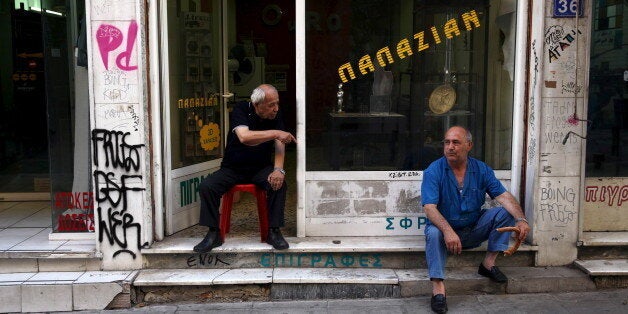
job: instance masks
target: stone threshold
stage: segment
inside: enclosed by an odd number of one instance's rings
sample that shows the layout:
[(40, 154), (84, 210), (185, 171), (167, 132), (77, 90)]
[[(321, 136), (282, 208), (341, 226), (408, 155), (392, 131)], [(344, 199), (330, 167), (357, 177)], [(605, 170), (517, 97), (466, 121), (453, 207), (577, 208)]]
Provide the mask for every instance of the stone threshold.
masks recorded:
[(0, 252), (0, 259), (81, 259), (100, 258), (99, 254), (94, 250), (88, 252), (86, 251), (67, 251), (63, 252), (57, 251), (8, 251)]
[(628, 246), (628, 231), (621, 232), (583, 232), (581, 242), (581, 246)]
[(68, 271), (60, 272), (25, 272), (0, 274), (0, 312), (39, 312), (89, 310), (100, 310), (109, 307), (122, 307), (127, 308), (131, 306), (131, 284), (139, 271), (90, 271), (72, 272)]
[(628, 276), (628, 259), (598, 259), (596, 260), (578, 260), (574, 261), (575, 265), (591, 276)]
[[(288, 252), (294, 253), (303, 252), (315, 253), (320, 252), (416, 252), (425, 252), (425, 236), (398, 236), (376, 237), (287, 237), (286, 239), (291, 246), (288, 250), (276, 251), (269, 245), (260, 241), (255, 237), (227, 237), (223, 245), (213, 249), (211, 253), (243, 253)], [(192, 248), (203, 238), (179, 238), (169, 237), (163, 241), (154, 243), (150, 248), (142, 249), (142, 254), (166, 254), (193, 253)], [(523, 243), (518, 250), (523, 251), (538, 251), (538, 246)], [(486, 242), (482, 246), (466, 251), (486, 251)], [(511, 246), (515, 241), (511, 239)]]
[[(427, 295), (431, 294), (431, 283), (426, 269), (381, 269), (311, 268), (278, 268), (268, 269), (253, 268), (249, 269), (149, 269), (141, 270), (133, 283), (134, 287), (195, 286), (253, 285), (266, 284), (283, 287), (287, 285), (392, 285), (399, 286), (401, 290), (400, 296)], [(448, 268), (446, 281), (449, 294), (472, 294), (476, 292), (489, 293), (526, 293), (568, 291), (580, 291), (595, 290), (595, 284), (581, 271), (567, 267), (504, 267), (499, 268), (510, 278), (507, 284), (497, 284), (484, 277), (477, 274), (477, 267), (464, 267)]]

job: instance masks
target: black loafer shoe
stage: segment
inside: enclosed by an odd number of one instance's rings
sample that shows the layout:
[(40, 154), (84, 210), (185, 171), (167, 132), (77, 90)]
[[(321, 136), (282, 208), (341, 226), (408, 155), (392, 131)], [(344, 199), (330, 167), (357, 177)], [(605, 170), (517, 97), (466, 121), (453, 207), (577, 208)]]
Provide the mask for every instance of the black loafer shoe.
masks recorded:
[(446, 313), (448, 310), (445, 295), (441, 294), (438, 294), (431, 297), (431, 309), (436, 313)]
[(271, 228), (269, 231), (266, 241), (266, 243), (272, 245), (275, 249), (279, 250), (283, 250), (289, 248), (289, 245), (282, 235), (279, 229), (280, 228)]
[(211, 231), (210, 229), (202, 241), (195, 246), (194, 245), (193, 251), (199, 253), (205, 253), (210, 252), (213, 248), (221, 246), (223, 242), (220, 236), (220, 232), (217, 230)]
[(478, 274), (487, 277), (493, 281), (496, 282), (500, 283), (504, 283), (508, 281), (507, 277), (499, 270), (497, 266), (494, 266), (489, 270), (484, 267), (482, 263), (479, 266), (478, 270)]

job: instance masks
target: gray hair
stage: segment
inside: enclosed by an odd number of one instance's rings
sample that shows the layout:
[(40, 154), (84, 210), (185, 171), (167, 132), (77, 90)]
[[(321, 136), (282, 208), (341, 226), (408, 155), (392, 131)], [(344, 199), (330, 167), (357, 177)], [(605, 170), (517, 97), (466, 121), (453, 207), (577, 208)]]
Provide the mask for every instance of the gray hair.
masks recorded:
[(251, 101), (253, 104), (257, 104), (261, 103), (265, 100), (266, 92), (267, 91), (273, 91), (277, 94), (277, 91), (275, 87), (271, 85), (267, 84), (262, 84), (253, 90), (251, 95), (250, 97)]
[(468, 142), (472, 142), (472, 135), (469, 129), (461, 125), (454, 125), (449, 128), (448, 131), (455, 127), (460, 128), (462, 128), (465, 132), (465, 137)]

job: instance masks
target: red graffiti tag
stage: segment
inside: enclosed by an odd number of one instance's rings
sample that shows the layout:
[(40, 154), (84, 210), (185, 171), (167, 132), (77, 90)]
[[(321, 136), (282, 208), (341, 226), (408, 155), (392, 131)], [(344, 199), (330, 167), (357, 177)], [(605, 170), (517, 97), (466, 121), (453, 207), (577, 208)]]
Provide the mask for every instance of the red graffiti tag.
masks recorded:
[(598, 202), (605, 203), (609, 206), (621, 206), (624, 202), (628, 201), (628, 185), (619, 186), (606, 185), (608, 186), (586, 186), (585, 191), (585, 202)]
[[(103, 63), (106, 69), (109, 70), (108, 63), (109, 65), (109, 54), (118, 48), (122, 44), (124, 37), (122, 31), (115, 26), (107, 24), (102, 24), (98, 29), (96, 33), (96, 39)], [(128, 71), (136, 70), (138, 65), (130, 65), (133, 48), (136, 40), (138, 27), (135, 21), (132, 20), (128, 28), (127, 35), (126, 50), (120, 52), (116, 58), (116, 64), (121, 70)]]

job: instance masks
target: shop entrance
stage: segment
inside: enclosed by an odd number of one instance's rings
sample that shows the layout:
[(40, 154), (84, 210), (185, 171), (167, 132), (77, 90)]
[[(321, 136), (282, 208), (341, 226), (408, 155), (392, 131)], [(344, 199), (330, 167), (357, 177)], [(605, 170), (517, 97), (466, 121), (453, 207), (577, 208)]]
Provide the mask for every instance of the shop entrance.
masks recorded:
[[(626, 29), (626, 12), (628, 12), (628, 3), (620, 1), (605, 1), (597, 0), (592, 3), (590, 62), (586, 142), (584, 215), (583, 232), (628, 232), (628, 201), (628, 130), (628, 61), (625, 57), (628, 53), (628, 46), (621, 43)], [(572, 134), (563, 142), (580, 140), (577, 135)]]
[(0, 27), (3, 45), (0, 49), (1, 76), (0, 89), (0, 193), (5, 200), (40, 200), (49, 199), (50, 185), (49, 174), (48, 144), (44, 66), (44, 54), (42, 36), (42, 18), (40, 12), (26, 9), (15, 8), (13, 1), (3, 1), (1, 5)]
[[(165, 233), (169, 235), (198, 223), (200, 204), (198, 186), (206, 176), (218, 168), (222, 159), (225, 143), (229, 129), (229, 110), (235, 102), (248, 99), (253, 89), (262, 83), (271, 83), (278, 89), (287, 127), (293, 134), (295, 129), (295, 65), (294, 14), (295, 6), (293, 1), (207, 0), (189, 0), (185, 1), (161, 1), (162, 19), (167, 21), (161, 34), (162, 59), (164, 146), (165, 185), (164, 194), (166, 213)], [(288, 153), (291, 159), (285, 162), (294, 166), (295, 153)], [(295, 221), (294, 215), (286, 212), (287, 221)], [(290, 191), (291, 199), (296, 200), (295, 191)], [(253, 213), (253, 225), (257, 223), (257, 216)], [(287, 204), (286, 208), (296, 208), (296, 201), (292, 206)], [(296, 182), (288, 182), (289, 186), (296, 187)], [(290, 177), (295, 178), (293, 170)]]
[[(86, 58), (75, 59), (73, 55), (75, 46), (78, 55), (85, 54), (85, 47), (76, 40), (84, 12), (84, 1), (48, 0), (16, 0), (0, 2), (0, 62), (0, 155), (0, 196), (3, 227), (49, 227), (44, 232), (93, 232), (93, 220), (84, 218), (67, 222), (63, 217), (92, 217), (90, 202), (76, 202), (68, 196), (91, 194), (89, 185), (88, 102)], [(38, 201), (42, 202), (17, 203), (21, 201)]]

